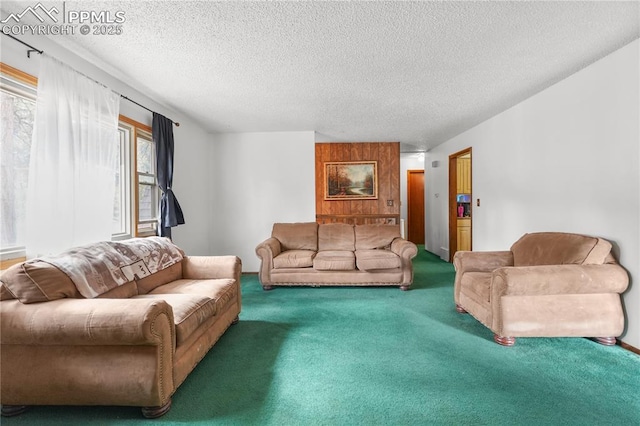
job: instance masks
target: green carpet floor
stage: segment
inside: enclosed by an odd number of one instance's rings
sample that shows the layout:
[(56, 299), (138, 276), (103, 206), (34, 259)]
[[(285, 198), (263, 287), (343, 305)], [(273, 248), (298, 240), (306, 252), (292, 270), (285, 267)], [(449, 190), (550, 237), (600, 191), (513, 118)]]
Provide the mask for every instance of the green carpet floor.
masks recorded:
[(2, 425), (139, 425), (144, 424), (167, 425), (191, 424), (218, 425), (640, 425), (640, 357), (617, 346), (608, 348), (584, 338), (520, 338), (513, 348), (502, 347), (493, 342), (491, 332), (469, 316), (456, 313), (453, 302), (453, 266), (422, 249), (415, 261), (415, 280), (411, 291), (403, 292), (396, 288), (279, 288), (264, 293), (255, 275), (243, 275), (243, 309), (240, 322), (226, 333), (173, 396), (173, 409), (162, 418), (146, 421), (136, 407), (33, 407), (21, 416), (1, 419)]

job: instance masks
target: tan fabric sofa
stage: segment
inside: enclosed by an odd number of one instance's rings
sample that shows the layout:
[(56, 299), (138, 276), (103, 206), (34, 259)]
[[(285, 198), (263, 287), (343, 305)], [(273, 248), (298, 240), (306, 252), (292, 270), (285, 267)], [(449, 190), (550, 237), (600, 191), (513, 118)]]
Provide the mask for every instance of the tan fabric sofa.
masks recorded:
[[(169, 410), (173, 393), (232, 323), (237, 322), (241, 307), (240, 277), (241, 261), (237, 256), (184, 256), (182, 251), (175, 251), (173, 263), (161, 258), (161, 270), (142, 278), (137, 275), (130, 281), (93, 298), (85, 298), (67, 274), (46, 260), (38, 259), (15, 265), (2, 274), (0, 310), (1, 319), (0, 354), (1, 371), (0, 396), (3, 416), (20, 414), (29, 405), (104, 405), (141, 406), (145, 417), (158, 417)], [(58, 262), (67, 260), (64, 254), (57, 257)], [(95, 253), (100, 254), (94, 247), (88, 247)]]
[(417, 245), (401, 238), (398, 225), (377, 224), (373, 225), (354, 225), (341, 223), (319, 224), (312, 222), (303, 223), (277, 223), (273, 225), (271, 237), (258, 245), (256, 249), (257, 256), (261, 259), (259, 274), (260, 282), (265, 290), (269, 290), (276, 286), (292, 286), (296, 285), (327, 286), (398, 286), (403, 290), (407, 290), (413, 282), (412, 258), (417, 255)]
[(513, 244), (509, 251), (478, 252), (462, 251), (455, 254), (453, 262), (456, 270), (454, 297), (458, 312), (469, 313), (494, 332), (494, 341), (507, 347), (513, 345), (516, 337), (592, 337), (604, 345), (613, 345), (623, 331), (624, 323), (621, 295), (628, 287), (628, 274), (614, 259), (611, 253), (611, 243), (603, 239), (577, 234), (545, 232), (526, 234)]

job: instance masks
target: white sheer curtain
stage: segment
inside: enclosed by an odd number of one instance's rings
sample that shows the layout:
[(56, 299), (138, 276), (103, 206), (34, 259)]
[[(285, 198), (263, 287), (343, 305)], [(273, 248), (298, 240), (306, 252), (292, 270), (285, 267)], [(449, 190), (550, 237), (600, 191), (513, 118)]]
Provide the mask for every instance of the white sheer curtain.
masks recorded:
[(111, 238), (115, 184), (115, 177), (117, 168), (119, 95), (55, 59), (42, 54), (38, 82), (35, 119), (29, 171), (29, 183), (27, 192), (26, 247), (27, 258), (58, 253), (70, 247)]

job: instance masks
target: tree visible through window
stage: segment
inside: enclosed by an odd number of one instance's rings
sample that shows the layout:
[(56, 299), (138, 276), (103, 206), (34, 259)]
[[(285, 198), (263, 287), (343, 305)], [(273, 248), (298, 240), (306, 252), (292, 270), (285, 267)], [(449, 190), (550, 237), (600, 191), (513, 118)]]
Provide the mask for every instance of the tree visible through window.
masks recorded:
[(0, 184), (2, 188), (0, 207), (1, 222), (0, 227), (0, 247), (5, 248), (19, 249), (24, 248), (27, 186), (29, 175), (29, 161), (35, 111), (35, 88), (12, 81), (11, 84), (2, 84), (0, 91), (1, 113), (0, 170)]
[(150, 133), (138, 130), (136, 140), (137, 156), (138, 198), (138, 234), (156, 233), (158, 213), (158, 190), (156, 174), (156, 163), (155, 146)]

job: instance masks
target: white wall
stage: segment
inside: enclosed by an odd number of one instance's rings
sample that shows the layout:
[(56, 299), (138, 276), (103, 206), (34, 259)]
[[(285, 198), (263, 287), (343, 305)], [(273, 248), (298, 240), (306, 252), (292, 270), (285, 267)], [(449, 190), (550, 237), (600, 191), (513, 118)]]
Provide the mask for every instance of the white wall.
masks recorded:
[[(613, 242), (615, 252), (620, 262), (631, 274), (631, 287), (623, 297), (629, 326), (622, 339), (631, 346), (640, 347), (640, 79), (639, 59), (640, 41), (636, 41), (512, 108), (435, 148), (427, 154), (427, 164), (437, 159), (444, 167), (427, 169), (427, 249), (440, 255), (440, 247), (448, 247), (447, 199), (448, 155), (467, 147), (473, 147), (472, 169), (474, 208), (473, 227), (473, 250), (508, 249), (513, 242), (526, 232), (545, 231), (562, 231), (582, 233), (603, 237)], [(474, 206), (479, 197), (482, 206)]]
[[(210, 136), (197, 125), (184, 116), (161, 105), (140, 92), (47, 38), (26, 35), (19, 37), (26, 42), (42, 50), (88, 76), (104, 84), (113, 90), (130, 98), (153, 110), (181, 123), (181, 127), (174, 127), (175, 148), (174, 169), (174, 191), (184, 211), (186, 224), (173, 229), (173, 240), (189, 254), (209, 254), (210, 246), (207, 233), (201, 231), (209, 226), (210, 217), (207, 187), (210, 145)], [(26, 57), (27, 48), (8, 37), (0, 37), (1, 52), (0, 61), (37, 77), (40, 63), (40, 54), (31, 54), (31, 60)], [(152, 113), (124, 99), (120, 103), (120, 113), (151, 127)]]
[(213, 135), (213, 150), (211, 160), (210, 192), (212, 201), (210, 221), (212, 225), (209, 236), (212, 246), (212, 254), (235, 254), (242, 259), (244, 272), (258, 272), (259, 260), (255, 253), (255, 247), (262, 241), (270, 236), (273, 222), (315, 222), (315, 139), (313, 131), (297, 132), (270, 132), (223, 134)]
[(213, 253), (208, 233), (212, 216), (210, 199), (211, 195), (208, 190), (210, 174), (209, 170), (211, 166), (210, 155), (212, 149), (211, 144), (211, 135), (206, 133), (199, 127), (193, 123), (183, 122), (184, 118), (178, 118), (181, 123), (180, 127), (174, 127), (175, 150), (174, 155), (174, 172), (173, 189), (185, 216), (185, 224), (172, 228), (172, 240), (189, 255), (209, 255)]

